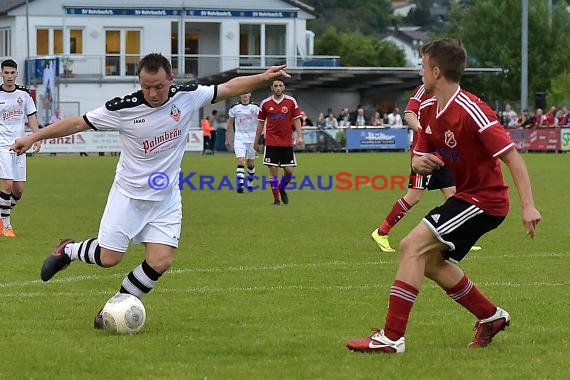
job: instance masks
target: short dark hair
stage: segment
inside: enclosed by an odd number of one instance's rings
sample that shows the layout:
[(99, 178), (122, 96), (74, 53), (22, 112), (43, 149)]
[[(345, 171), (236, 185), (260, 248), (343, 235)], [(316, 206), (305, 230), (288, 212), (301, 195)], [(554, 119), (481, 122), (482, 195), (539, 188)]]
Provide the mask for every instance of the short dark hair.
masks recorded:
[(17, 69), (17, 64), (14, 60), (10, 59), (5, 59), (7, 60), (2, 61), (1, 65), (1, 69), (3, 69), (5, 67), (11, 67), (15, 69)]
[(150, 53), (143, 57), (139, 62), (137, 70), (137, 75), (139, 75), (143, 68), (144, 69), (149, 72), (154, 73), (158, 72), (160, 68), (164, 69), (169, 77), (172, 75), (172, 67), (168, 59), (159, 53)]
[(439, 67), (443, 76), (449, 80), (459, 83), (460, 80), (463, 75), (466, 65), (466, 60), (467, 54), (465, 49), (460, 41), (455, 39), (440, 39), (429, 42), (421, 47), (422, 56), (428, 56), (431, 66), (435, 67)]

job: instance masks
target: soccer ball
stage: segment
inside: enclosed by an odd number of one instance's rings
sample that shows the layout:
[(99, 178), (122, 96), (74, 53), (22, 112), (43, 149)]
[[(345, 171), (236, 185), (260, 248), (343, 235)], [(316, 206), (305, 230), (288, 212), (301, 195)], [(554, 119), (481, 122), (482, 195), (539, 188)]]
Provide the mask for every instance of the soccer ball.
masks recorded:
[(108, 331), (121, 334), (136, 333), (143, 327), (146, 317), (146, 311), (144, 306), (138, 298), (128, 294), (119, 293), (109, 299), (103, 308), (102, 315), (104, 329)]

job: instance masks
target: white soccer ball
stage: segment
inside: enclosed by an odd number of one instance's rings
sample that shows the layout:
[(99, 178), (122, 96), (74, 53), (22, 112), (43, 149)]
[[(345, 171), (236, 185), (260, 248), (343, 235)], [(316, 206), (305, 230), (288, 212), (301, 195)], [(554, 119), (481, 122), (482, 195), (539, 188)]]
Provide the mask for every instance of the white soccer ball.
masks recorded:
[(103, 308), (102, 315), (104, 329), (108, 331), (121, 334), (136, 333), (143, 327), (146, 319), (146, 311), (144, 306), (138, 298), (128, 294), (119, 293), (109, 299)]

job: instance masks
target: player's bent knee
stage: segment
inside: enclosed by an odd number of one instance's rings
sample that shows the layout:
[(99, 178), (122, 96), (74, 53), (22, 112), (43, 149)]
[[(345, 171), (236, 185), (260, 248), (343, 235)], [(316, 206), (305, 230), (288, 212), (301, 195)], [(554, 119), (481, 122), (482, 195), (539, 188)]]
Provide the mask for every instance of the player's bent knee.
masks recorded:
[(106, 268), (112, 267), (116, 265), (121, 261), (123, 257), (122, 253), (112, 251), (102, 248), (100, 257), (101, 261), (101, 265)]

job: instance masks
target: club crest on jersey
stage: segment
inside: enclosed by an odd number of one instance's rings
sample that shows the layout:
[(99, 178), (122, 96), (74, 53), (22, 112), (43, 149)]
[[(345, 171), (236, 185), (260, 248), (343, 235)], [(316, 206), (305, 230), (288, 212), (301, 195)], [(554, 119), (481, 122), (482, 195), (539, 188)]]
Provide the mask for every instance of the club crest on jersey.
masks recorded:
[(179, 122), (181, 117), (181, 113), (179, 109), (174, 105), (172, 105), (170, 113), (170, 116), (177, 122)]
[(445, 144), (451, 148), (453, 148), (457, 146), (457, 142), (452, 131), (449, 130), (444, 133), (444, 140)]
[(23, 99), (20, 97), (18, 97), (17, 102), (19, 106), (22, 106), (23, 102)]
[(281, 111), (283, 113), (288, 113), (288, 107), (286, 106), (282, 106)]

